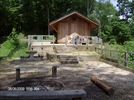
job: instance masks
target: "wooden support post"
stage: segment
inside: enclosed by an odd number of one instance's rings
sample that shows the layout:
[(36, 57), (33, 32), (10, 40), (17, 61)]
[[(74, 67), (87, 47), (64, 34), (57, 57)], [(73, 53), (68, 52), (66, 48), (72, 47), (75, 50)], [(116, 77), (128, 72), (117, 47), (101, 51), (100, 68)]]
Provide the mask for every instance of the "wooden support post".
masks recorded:
[(54, 66), (52, 68), (52, 77), (55, 77), (53, 78), (57, 77), (57, 68), (58, 67)]
[(112, 50), (109, 51), (110, 53), (109, 57), (110, 55), (110, 60), (112, 63), (112, 57), (113, 59), (112, 54)]
[(112, 50), (110, 50), (110, 59), (112, 56)]
[(54, 34), (53, 36), (53, 48), (54, 46)]
[(114, 89), (111, 88), (104, 83), (100, 81), (100, 80), (95, 77), (91, 77), (91, 81), (105, 91), (107, 94), (112, 95), (114, 94)]
[(20, 80), (20, 69), (16, 69), (16, 81), (19, 80)]
[(127, 52), (125, 52), (125, 57), (124, 66), (128, 66), (127, 63), (127, 59), (128, 55), (127, 57)]

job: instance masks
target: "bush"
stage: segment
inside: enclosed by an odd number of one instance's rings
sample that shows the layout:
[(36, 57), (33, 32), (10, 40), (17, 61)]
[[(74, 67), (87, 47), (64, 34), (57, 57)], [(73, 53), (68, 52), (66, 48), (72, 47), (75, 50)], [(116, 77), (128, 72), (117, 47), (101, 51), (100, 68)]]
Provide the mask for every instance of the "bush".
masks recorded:
[(125, 47), (127, 51), (132, 52), (134, 52), (134, 41), (127, 41), (124, 43), (124, 47)]
[(27, 43), (28, 45), (27, 41), (19, 40), (19, 37), (23, 37), (23, 34), (17, 34), (16, 29), (15, 31), (14, 27), (11, 33), (8, 37), (6, 41), (1, 45), (0, 52), (1, 52), (0, 55), (0, 60), (5, 57), (17, 57), (17, 58), (21, 55), (19, 54), (24, 54), (26, 56), (28, 55), (24, 52), (28, 49)]
[(116, 40), (114, 39), (110, 39), (109, 44), (116, 44)]
[(14, 48), (14, 53), (12, 55), (13, 58), (17, 58), (15, 57), (19, 58), (21, 53), (22, 54), (25, 56), (28, 56), (28, 54), (26, 54), (26, 52), (28, 49), (27, 43), (28, 45), (27, 41), (21, 41), (17, 48), (15, 50)]
[(10, 41), (12, 45), (16, 47), (17, 45), (18, 47), (19, 43), (18, 35), (15, 28), (13, 28), (11, 33), (8, 37), (9, 42)]

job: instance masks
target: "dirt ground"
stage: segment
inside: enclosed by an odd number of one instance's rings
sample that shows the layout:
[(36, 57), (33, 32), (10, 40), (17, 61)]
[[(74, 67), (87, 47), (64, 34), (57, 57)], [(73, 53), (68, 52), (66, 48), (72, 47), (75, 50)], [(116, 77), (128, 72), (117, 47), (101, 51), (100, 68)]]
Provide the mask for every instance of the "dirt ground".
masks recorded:
[[(0, 62), (0, 90), (8, 90), (8, 86), (9, 87), (16, 82), (15, 77), (16, 77), (15, 72), (15, 68), (14, 70), (13, 66), (18, 65), (57, 65), (59, 66), (57, 76), (59, 77), (55, 78), (52, 78), (51, 75), (51, 69), (22, 69), (21, 72), (21, 80), (25, 80), (36, 79), (37, 81), (40, 80), (53, 80), (58, 81), (64, 84), (66, 90), (67, 89), (83, 89), (86, 91), (87, 95), (87, 100), (134, 100), (134, 73), (120, 69), (111, 65), (101, 62), (97, 61), (81, 62), (78, 64), (60, 64), (57, 62), (51, 62), (47, 60), (41, 61), (25, 62), (21, 61), (18, 59), (7, 59), (5, 60)], [(90, 80), (92, 76), (94, 76), (96, 77), (115, 90), (115, 91), (114, 95), (108, 95), (99, 88), (93, 83)]]

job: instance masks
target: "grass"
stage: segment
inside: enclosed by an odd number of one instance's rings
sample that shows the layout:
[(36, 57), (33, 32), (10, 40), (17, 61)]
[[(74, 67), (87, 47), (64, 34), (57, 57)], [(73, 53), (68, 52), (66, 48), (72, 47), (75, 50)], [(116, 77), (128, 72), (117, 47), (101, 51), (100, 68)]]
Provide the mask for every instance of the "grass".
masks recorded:
[(129, 66), (128, 64), (129, 68), (134, 69), (134, 64), (129, 64)]
[(26, 44), (29, 44), (25, 41), (21, 41), (21, 42), (18, 47), (14, 49), (14, 52), (11, 57), (14, 58), (19, 58), (22, 53), (24, 56), (28, 56), (28, 54), (26, 54), (26, 52), (28, 49), (28, 45)]
[[(16, 46), (11, 42), (14, 42), (8, 39), (6, 41), (1, 44), (0, 49), (0, 60), (2, 60), (4, 58), (9, 58), (7, 57), (12, 58), (19, 58), (20, 56), (20, 54), (24, 54), (26, 56), (28, 55), (24, 52), (29, 49), (28, 48), (27, 43), (28, 45), (27, 41), (24, 41), (19, 39), (19, 40)], [(21, 39), (25, 37), (21, 34), (17, 37), (20, 38), (21, 36)]]
[[(106, 50), (104, 50), (104, 52), (103, 52), (103, 56), (105, 56), (107, 58), (107, 57), (110, 57), (110, 52), (108, 51), (107, 50), (118, 50), (118, 51), (124, 51), (124, 52), (127, 51), (128, 48), (128, 43), (127, 46), (126, 45), (118, 45), (118, 44), (115, 44), (115, 45), (108, 45), (108, 44), (103, 45), (106, 47), (104, 49), (106, 49)], [(120, 59), (120, 60), (124, 60), (125, 59), (125, 56), (124, 53), (121, 52), (112, 52), (112, 58), (110, 60), (112, 60), (112, 59)], [(127, 59), (128, 59), (128, 61), (134, 62), (133, 56), (130, 55), (130, 54), (127, 55), (128, 58)], [(134, 69), (134, 64), (128, 64), (128, 67)], [(118, 60), (118, 62), (120, 65), (124, 65), (124, 62), (123, 61), (120, 61)], [(131, 48), (130, 50), (132, 51), (134, 51), (134, 49), (133, 46), (131, 46), (129, 48)], [(126, 47), (127, 47), (127, 48)]]

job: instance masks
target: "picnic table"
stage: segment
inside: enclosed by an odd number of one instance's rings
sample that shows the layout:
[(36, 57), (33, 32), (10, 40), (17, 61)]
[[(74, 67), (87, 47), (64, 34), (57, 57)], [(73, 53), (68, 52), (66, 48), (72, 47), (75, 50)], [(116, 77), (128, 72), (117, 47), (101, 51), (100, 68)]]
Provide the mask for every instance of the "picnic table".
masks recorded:
[(52, 76), (53, 78), (57, 77), (57, 70), (58, 66), (25, 66), (21, 65), (17, 65), (13, 67), (16, 69), (16, 80), (20, 80), (20, 76), (21, 72), (20, 74), (20, 69), (33, 69), (37, 68), (40, 69), (47, 68), (51, 68), (52, 70)]
[(27, 50), (26, 53), (29, 54), (29, 58), (26, 59), (29, 60), (36, 60), (36, 57), (35, 59), (34, 54), (38, 53), (37, 52), (36, 50)]
[(13, 67), (16, 69), (16, 80), (20, 80), (20, 69), (32, 69), (39, 68), (37, 69), (47, 68), (51, 68), (52, 70), (52, 76), (53, 78), (57, 77), (57, 68), (60, 66), (26, 66), (20, 65), (22, 66), (17, 65)]

